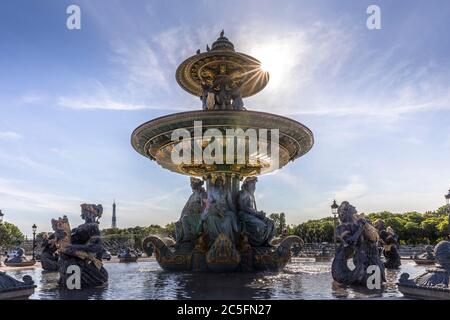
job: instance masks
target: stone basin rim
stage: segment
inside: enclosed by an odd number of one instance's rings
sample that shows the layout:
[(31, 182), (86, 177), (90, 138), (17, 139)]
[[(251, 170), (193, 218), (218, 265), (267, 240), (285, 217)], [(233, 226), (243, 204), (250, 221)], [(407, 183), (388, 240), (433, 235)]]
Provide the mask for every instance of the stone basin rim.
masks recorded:
[[(158, 117), (143, 123), (133, 130), (131, 137), (131, 143), (134, 149), (139, 153), (143, 155), (140, 150), (139, 146), (136, 145), (135, 141), (135, 137), (151, 123), (156, 123), (164, 119), (168, 119), (176, 117), (180, 117), (181, 119), (185, 116), (191, 116), (196, 115), (208, 117), (211, 116), (211, 117), (223, 114), (225, 116), (243, 114), (241, 115), (255, 116), (260, 115), (264, 117), (274, 117), (280, 120), (290, 122), (296, 126), (302, 127), (303, 130), (307, 133), (311, 140), (310, 143), (310, 147), (308, 151), (311, 149), (314, 144), (314, 136), (312, 132), (308, 127), (301, 123), (293, 119), (284, 116), (266, 112), (259, 111), (243, 110), (235, 111), (237, 110), (220, 110), (214, 111), (198, 110), (193, 111), (188, 111), (176, 113), (171, 114)], [(197, 120), (203, 120), (201, 117)]]

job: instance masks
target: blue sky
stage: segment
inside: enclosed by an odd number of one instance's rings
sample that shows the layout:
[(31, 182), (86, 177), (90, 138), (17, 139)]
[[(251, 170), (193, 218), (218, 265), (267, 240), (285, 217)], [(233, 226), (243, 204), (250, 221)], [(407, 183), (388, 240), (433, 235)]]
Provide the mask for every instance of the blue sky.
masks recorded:
[[(174, 77), (176, 68), (181, 61), (214, 41), (223, 27), (238, 51), (251, 54), (270, 66), (271, 80), (265, 90), (245, 101), (248, 109), (272, 112), (292, 117), (309, 127), (315, 134), (315, 145), (308, 154), (274, 174), (260, 177), (257, 189), (258, 207), (268, 212), (286, 212), (289, 224), (329, 215), (331, 199), (351, 201), (361, 213), (388, 210), (396, 212), (434, 209), (443, 204), (443, 195), (450, 186), (450, 40), (448, 36), (450, 9), (449, 1), (160, 1), (15, 1), (2, 1), (0, 16), (0, 207), (6, 214), (5, 219), (18, 225), (28, 235), (34, 222), (43, 230), (50, 230), (50, 218), (67, 214), (74, 225), (81, 223), (79, 203), (102, 203), (105, 208), (103, 227), (110, 226), (112, 200), (117, 199), (119, 227), (176, 221), (190, 192), (188, 178), (167, 172), (134, 151), (130, 143), (131, 131), (141, 123), (165, 114), (201, 108), (199, 100), (179, 88)], [(66, 9), (72, 3), (81, 7), (81, 30), (68, 30)], [(366, 9), (372, 3), (381, 7), (381, 30), (368, 30)]]

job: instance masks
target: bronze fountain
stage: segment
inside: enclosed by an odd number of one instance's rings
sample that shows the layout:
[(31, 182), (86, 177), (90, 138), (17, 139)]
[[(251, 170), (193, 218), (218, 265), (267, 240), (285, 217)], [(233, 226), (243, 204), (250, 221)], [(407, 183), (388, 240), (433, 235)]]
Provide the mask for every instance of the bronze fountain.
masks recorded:
[[(275, 246), (270, 244), (274, 234), (274, 223), (264, 212), (257, 210), (254, 194), (257, 176), (277, 170), (307, 153), (313, 147), (313, 134), (307, 127), (294, 120), (274, 114), (247, 110), (244, 106), (243, 98), (249, 97), (264, 89), (269, 80), (269, 74), (261, 69), (261, 63), (251, 56), (238, 52), (222, 31), (219, 37), (206, 52), (200, 52), (181, 63), (176, 72), (176, 80), (183, 89), (201, 99), (202, 110), (176, 113), (154, 119), (136, 127), (131, 137), (132, 146), (140, 154), (156, 162), (165, 169), (191, 177), (192, 194), (186, 204), (176, 225), (175, 239), (163, 238), (153, 235), (143, 241), (144, 249), (154, 246), (156, 259), (163, 269), (173, 271), (214, 271), (219, 272), (265, 270), (277, 271), (283, 269), (291, 257), (291, 245), (303, 242), (298, 236), (288, 236)], [(252, 149), (251, 141), (255, 136), (258, 142), (258, 150)], [(174, 154), (183, 155), (183, 161), (174, 161)], [(264, 147), (271, 152), (258, 152)], [(242, 149), (234, 148), (241, 142)], [(243, 136), (236, 136), (243, 132)], [(221, 134), (227, 138), (222, 139)]]

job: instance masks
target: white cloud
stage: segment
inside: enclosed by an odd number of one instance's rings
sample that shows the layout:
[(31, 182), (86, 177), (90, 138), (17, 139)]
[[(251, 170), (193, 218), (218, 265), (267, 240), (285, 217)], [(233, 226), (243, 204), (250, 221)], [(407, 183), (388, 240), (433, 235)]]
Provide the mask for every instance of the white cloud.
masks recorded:
[(2, 197), (2, 206), (5, 208), (20, 210), (35, 211), (50, 210), (54, 212), (70, 212), (75, 207), (82, 203), (82, 199), (73, 196), (59, 195), (53, 192), (49, 193), (49, 192), (36, 191), (29, 183), (25, 181), (9, 180), (0, 178), (0, 194)]
[(111, 59), (119, 70), (116, 71), (118, 77), (123, 78), (126, 89), (133, 93), (145, 91), (149, 92), (153, 92), (157, 90), (162, 90), (166, 92), (170, 92), (168, 74), (163, 65), (164, 58), (158, 55), (149, 40), (137, 37), (131, 41), (116, 40), (111, 44), (114, 51), (114, 55)]
[(81, 96), (82, 97), (74, 96), (64, 96), (59, 98), (57, 102), (59, 106), (74, 109), (96, 109), (119, 110), (133, 110), (152, 109), (152, 107), (140, 104), (122, 103), (124, 102), (115, 101), (109, 98)]
[(3, 166), (7, 166), (18, 167), (23, 171), (25, 167), (25, 169), (31, 169), (35, 172), (39, 172), (41, 174), (46, 174), (50, 176), (56, 176), (54, 175), (62, 176), (66, 176), (67, 173), (44, 163), (42, 163), (23, 155), (19, 155), (9, 154), (5, 152), (0, 152), (0, 159), (4, 160)]
[(21, 135), (15, 132), (11, 131), (7, 131), (5, 132), (0, 132), (0, 141), (3, 140), (16, 140), (21, 138)]
[(368, 188), (366, 184), (361, 177), (357, 175), (354, 175), (350, 177), (349, 176), (349, 180), (347, 184), (335, 192), (335, 198), (341, 201), (345, 200), (350, 202), (358, 199), (366, 195)]
[[(134, 103), (129, 100), (133, 100), (128, 91), (118, 91), (111, 87), (105, 85), (98, 81), (91, 81), (88, 91), (92, 94), (83, 94), (57, 97), (57, 105), (61, 107), (80, 110), (102, 109), (105, 110), (121, 110), (125, 111), (142, 110), (148, 109), (155, 110), (168, 109), (164, 106), (156, 106), (143, 103)], [(170, 109), (177, 110), (184, 110), (184, 108), (174, 106)]]
[(34, 104), (42, 102), (48, 99), (48, 97), (44, 95), (40, 94), (32, 93), (28, 93), (23, 95), (19, 98), (19, 103), (26, 104)]
[(365, 38), (347, 26), (341, 28), (321, 22), (305, 28), (292, 29), (287, 33), (261, 23), (252, 23), (238, 27), (236, 43), (239, 51), (246, 52), (263, 61), (268, 59), (274, 70), (269, 70), (271, 78), (268, 85), (261, 93), (247, 100), (247, 106), (251, 109), (260, 109), (290, 115), (377, 117), (381, 120), (387, 119), (394, 120), (405, 114), (434, 110), (450, 109), (450, 92), (448, 71), (438, 67), (431, 61), (420, 64), (414, 59), (397, 59), (402, 53), (402, 46), (393, 47), (387, 52), (371, 49)]

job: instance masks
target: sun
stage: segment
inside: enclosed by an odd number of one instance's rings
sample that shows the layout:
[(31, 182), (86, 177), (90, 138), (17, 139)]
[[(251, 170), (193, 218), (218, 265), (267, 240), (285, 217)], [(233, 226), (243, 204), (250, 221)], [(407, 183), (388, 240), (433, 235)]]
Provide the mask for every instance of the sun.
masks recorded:
[(294, 61), (292, 54), (286, 46), (279, 43), (272, 43), (259, 47), (255, 47), (252, 51), (252, 56), (258, 59), (261, 63), (260, 69), (264, 72), (269, 74), (270, 78), (269, 84), (273, 87), (279, 86), (290, 70), (292, 65)]

